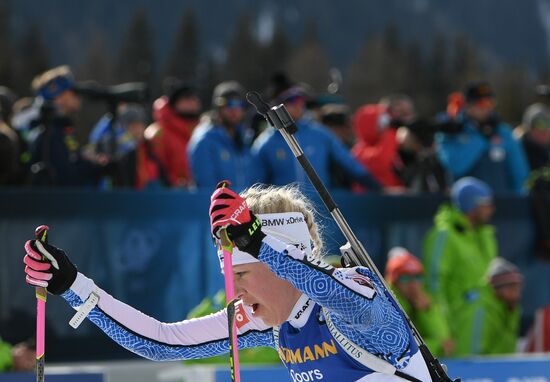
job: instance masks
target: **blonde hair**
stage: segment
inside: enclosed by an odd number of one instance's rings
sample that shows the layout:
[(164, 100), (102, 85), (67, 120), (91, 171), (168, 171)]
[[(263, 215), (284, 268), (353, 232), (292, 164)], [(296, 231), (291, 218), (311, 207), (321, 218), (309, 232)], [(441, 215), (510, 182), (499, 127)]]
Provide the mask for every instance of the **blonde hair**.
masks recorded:
[(246, 201), (251, 211), (258, 214), (267, 213), (294, 212), (301, 212), (304, 216), (314, 247), (312, 251), (313, 256), (320, 260), (322, 254), (323, 246), (319, 227), (315, 220), (314, 214), (315, 210), (313, 205), (309, 199), (295, 186), (288, 185), (283, 187), (255, 185), (241, 192), (241, 195)]

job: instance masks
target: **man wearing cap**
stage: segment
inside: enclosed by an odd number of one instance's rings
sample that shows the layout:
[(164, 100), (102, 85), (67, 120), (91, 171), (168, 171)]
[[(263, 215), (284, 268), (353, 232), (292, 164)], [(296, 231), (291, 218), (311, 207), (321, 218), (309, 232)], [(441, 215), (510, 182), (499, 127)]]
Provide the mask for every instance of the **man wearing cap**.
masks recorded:
[(512, 192), (519, 193), (523, 192), (528, 174), (528, 166), (523, 148), (514, 138), (510, 126), (500, 121), (495, 112), (496, 100), (492, 89), (487, 82), (476, 82), (468, 85), (464, 92), (465, 103), (463, 109), (455, 116), (454, 121), (462, 126), (460, 133), (436, 133), (436, 140), (439, 160), (454, 180), (466, 176), (474, 176), (487, 182), (495, 192)]
[[(274, 100), (276, 104), (284, 103), (291, 117), (295, 120), (298, 130), (295, 134), (296, 139), (300, 142), (307, 157), (316, 171), (323, 183), (330, 187), (334, 187), (329, 172), (334, 164), (349, 178), (359, 183), (370, 191), (378, 191), (381, 187), (379, 182), (358, 162), (354, 159), (349, 151), (344, 145), (330, 130), (316, 122), (308, 116), (305, 109), (306, 101), (306, 94), (302, 86), (294, 85), (279, 93)], [(290, 149), (282, 136), (274, 128), (268, 127), (254, 142), (253, 151), (258, 157), (258, 163), (262, 170), (263, 182), (275, 185), (283, 185), (295, 182), (301, 186), (309, 184), (305, 172), (297, 163)]]
[(523, 283), (523, 277), (520, 271), (515, 265), (501, 257), (497, 257), (490, 264), (486, 279), (469, 297), (462, 308), (454, 318), (461, 332), (456, 338), (455, 356), (459, 356), (515, 353), (519, 329), (520, 313), (519, 305)]
[(40, 120), (41, 124), (36, 139), (30, 144), (32, 183), (36, 185), (74, 186), (94, 185), (98, 181), (102, 165), (106, 164), (105, 158), (92, 155), (86, 158), (83, 157), (74, 133), (74, 124), (70, 116), (80, 110), (80, 99), (75, 91), (75, 83), (70, 69), (66, 66), (61, 66), (52, 69), (36, 77), (33, 81), (32, 86), (37, 98), (42, 103)]
[(166, 94), (155, 101), (153, 105), (153, 114), (155, 122), (148, 127), (145, 132), (145, 138), (151, 142), (155, 154), (161, 162), (171, 187), (189, 187), (192, 183), (191, 170), (187, 153), (187, 147), (192, 134), (198, 124), (202, 106), (201, 102), (195, 89), (189, 85), (173, 80), (167, 87)]
[(235, 188), (241, 190), (259, 180), (259, 173), (260, 169), (253, 158), (250, 149), (252, 137), (252, 133), (243, 123), (246, 104), (243, 87), (236, 81), (226, 81), (217, 85), (213, 92), (212, 107), (213, 107), (211, 120), (201, 123), (194, 132), (189, 143), (188, 150), (193, 179), (197, 187), (202, 188), (206, 187), (210, 188), (215, 187), (219, 179), (231, 179)]
[(419, 331), (431, 352), (436, 356), (451, 356), (454, 346), (445, 315), (440, 304), (426, 292), (423, 285), (424, 269), (420, 261), (406, 249), (401, 247), (394, 247), (389, 252), (385, 272), (385, 277), (392, 291), (402, 307)]
[(546, 167), (550, 167), (550, 107), (542, 103), (536, 103), (529, 106), (524, 112), (522, 124), (518, 130), (520, 137), (520, 141), (526, 153), (529, 164), (530, 170), (537, 170)]
[(494, 227), (488, 224), (494, 210), (492, 199), (492, 190), (487, 184), (473, 177), (465, 177), (454, 183), (451, 189), (451, 203), (442, 205), (434, 219), (434, 226), (428, 233), (424, 241), (423, 262), (426, 273), (426, 286), (435, 298), (443, 304), (453, 339), (460, 335), (461, 329), (453, 318), (460, 310), (471, 294), (480, 285), (492, 259), (497, 256), (497, 242)]

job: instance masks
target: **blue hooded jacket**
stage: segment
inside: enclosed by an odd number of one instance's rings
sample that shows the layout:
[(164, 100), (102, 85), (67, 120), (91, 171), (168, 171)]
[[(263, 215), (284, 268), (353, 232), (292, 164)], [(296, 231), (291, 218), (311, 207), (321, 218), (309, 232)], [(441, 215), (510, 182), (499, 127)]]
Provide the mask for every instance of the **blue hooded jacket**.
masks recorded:
[(476, 127), (475, 122), (469, 119), (465, 115), (461, 115), (458, 123), (462, 122), (463, 126), (461, 133), (436, 133), (437, 154), (441, 163), (450, 174), (453, 181), (465, 176), (473, 176), (486, 182), (496, 193), (503, 192), (513, 192), (520, 193), (524, 191), (529, 170), (525, 154), (520, 144), (514, 139), (511, 129), (507, 124), (500, 122), (496, 124), (494, 134), (489, 138), (482, 135)]
[[(340, 140), (325, 127), (310, 119), (303, 118), (296, 122), (298, 130), (294, 135), (315, 170), (324, 184), (330, 187), (330, 167), (331, 161), (354, 180), (364, 185), (370, 190), (380, 190), (380, 185), (359, 162), (354, 159), (349, 151)], [(308, 183), (307, 176), (299, 163), (294, 156), (281, 134), (274, 129), (270, 127), (257, 138), (251, 150), (257, 157), (257, 165), (262, 168), (263, 182), (278, 185), (285, 185), (296, 181), (302, 187)]]
[(209, 123), (198, 126), (194, 131), (188, 146), (188, 152), (193, 178), (197, 186), (213, 189), (219, 181), (226, 179), (231, 181), (233, 189), (240, 191), (259, 181), (258, 169), (254, 162), (250, 147), (251, 138), (247, 133), (243, 125), (236, 128), (236, 138), (231, 137), (223, 126)]

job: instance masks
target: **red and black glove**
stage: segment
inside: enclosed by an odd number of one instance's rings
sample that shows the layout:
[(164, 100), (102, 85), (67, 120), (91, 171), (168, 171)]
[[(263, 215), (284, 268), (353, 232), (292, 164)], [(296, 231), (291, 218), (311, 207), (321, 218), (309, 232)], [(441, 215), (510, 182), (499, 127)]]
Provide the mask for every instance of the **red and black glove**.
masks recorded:
[(228, 234), (229, 239), (233, 241), (239, 250), (243, 251), (250, 254), (255, 257), (258, 257), (262, 239), (266, 236), (261, 230), (261, 222), (249, 209), (244, 199), (238, 194), (226, 187), (231, 184), (227, 181), (222, 181), (218, 185), (211, 197), (211, 202), (209, 212), (210, 216), (211, 232), (214, 237), (219, 239), (219, 233), (220, 229), (225, 228)]

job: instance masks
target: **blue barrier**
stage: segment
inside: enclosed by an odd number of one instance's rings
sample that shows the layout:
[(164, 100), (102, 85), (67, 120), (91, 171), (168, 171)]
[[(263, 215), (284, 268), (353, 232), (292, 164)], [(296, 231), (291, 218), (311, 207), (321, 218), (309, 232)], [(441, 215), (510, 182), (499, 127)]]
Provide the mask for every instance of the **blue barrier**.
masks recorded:
[[(84, 374), (78, 373), (73, 374), (47, 374), (44, 379), (48, 382), (105, 382), (104, 375), (101, 373), (88, 373)], [(0, 374), (0, 382), (35, 382), (36, 378), (35, 374), (31, 373), (7, 373), (5, 374)]]
[[(175, 190), (167, 190), (152, 192), (65, 190), (21, 190), (0, 190), (0, 262), (0, 334), (7, 340), (21, 340), (33, 335), (35, 308), (33, 290), (25, 285), (21, 261), (23, 243), (32, 236), (36, 225), (47, 224), (51, 227), (50, 238), (52, 243), (66, 250), (81, 271), (95, 280), (97, 284), (119, 299), (163, 321), (179, 321), (205, 296), (213, 293), (224, 286), (209, 232), (208, 210), (210, 191), (192, 193)], [(402, 196), (354, 195), (344, 192), (335, 192), (333, 196), (348, 221), (379, 267), (384, 266), (386, 250), (395, 245), (401, 245), (420, 255), (422, 237), (431, 225), (433, 216), (444, 198), (431, 196), (406, 197)], [(550, 302), (550, 287), (543, 290), (542, 285), (550, 286), (550, 266), (535, 262), (531, 257), (533, 230), (527, 199), (518, 197), (496, 199), (497, 212), (494, 219), (502, 255), (517, 263), (534, 277), (527, 277), (525, 314), (528, 319), (538, 305)], [(73, 312), (60, 298), (49, 298), (47, 312), (47, 339), (49, 359), (57, 360), (128, 357), (128, 353), (113, 345), (91, 324), (85, 323), (76, 332), (66, 324)], [(328, 252), (336, 253), (345, 240), (323, 205), (317, 208)], [(317, 196), (312, 195), (313, 200), (319, 203)]]
[[(453, 378), (461, 378), (462, 382), (550, 382), (550, 358), (527, 359), (525, 358), (514, 358), (504, 359), (498, 358), (496, 359), (477, 359), (458, 361), (449, 361), (445, 362), (449, 371), (449, 375)], [(241, 375), (243, 381), (281, 382), (281, 381), (304, 382), (316, 382), (317, 380), (310, 378), (307, 373), (303, 373), (304, 377), (300, 376), (291, 377), (286, 369), (282, 367), (270, 367), (268, 368), (243, 368)], [(230, 372), (227, 370), (217, 369), (215, 382), (231, 382)]]

